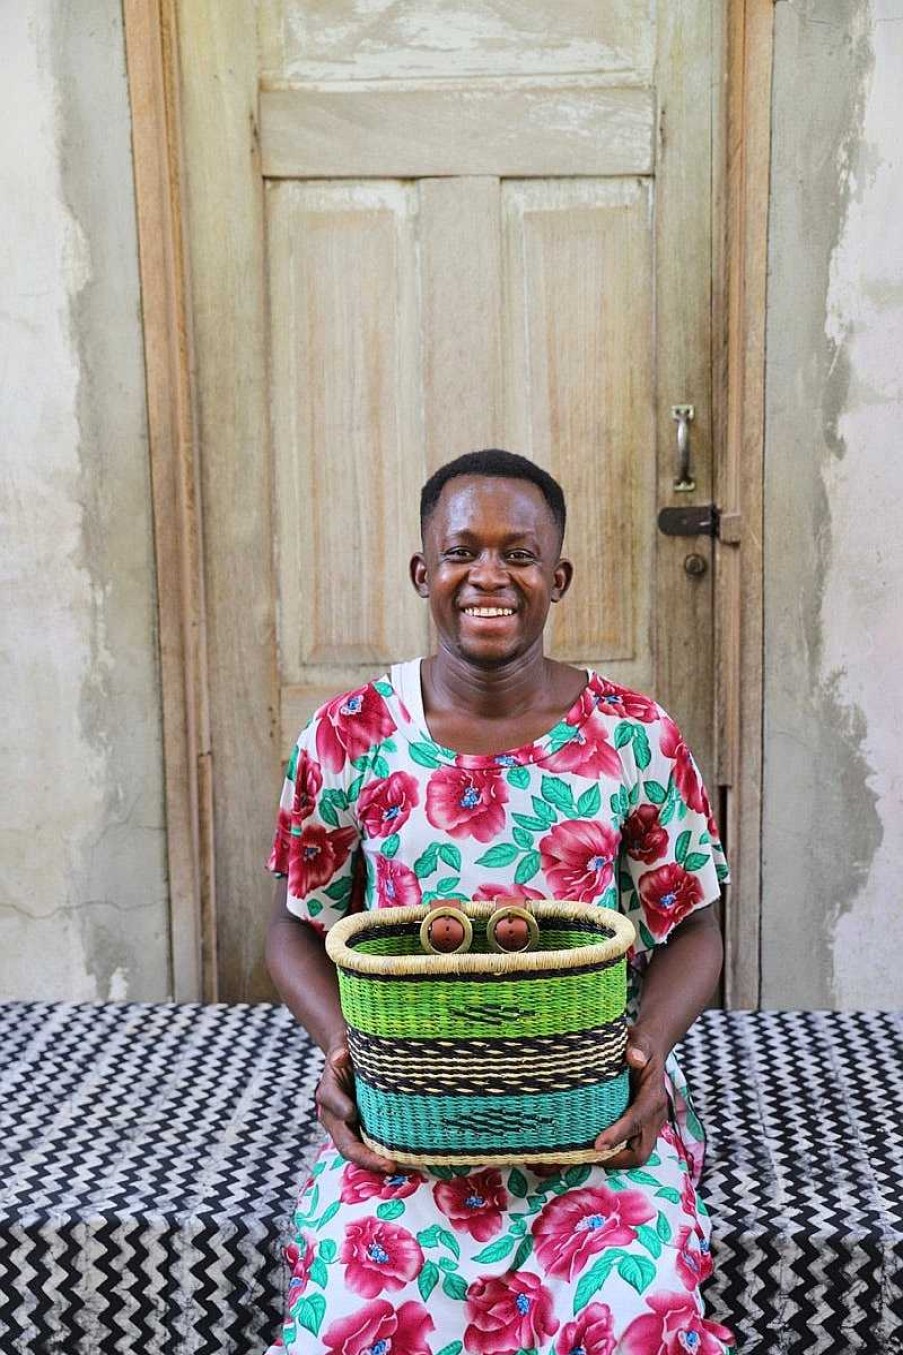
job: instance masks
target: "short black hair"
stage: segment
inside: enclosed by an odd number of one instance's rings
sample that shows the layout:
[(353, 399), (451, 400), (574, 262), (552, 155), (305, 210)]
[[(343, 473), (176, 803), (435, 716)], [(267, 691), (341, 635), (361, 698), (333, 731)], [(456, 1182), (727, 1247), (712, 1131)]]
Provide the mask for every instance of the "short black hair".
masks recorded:
[(491, 448), (466, 453), (438, 468), (423, 486), (420, 499), (420, 521), (422, 534), (435, 509), (443, 489), (451, 479), (463, 476), (478, 476), (525, 480), (535, 485), (542, 493), (563, 542), (566, 523), (566, 508), (564, 495), (560, 485), (549, 473), (524, 456), (506, 450)]

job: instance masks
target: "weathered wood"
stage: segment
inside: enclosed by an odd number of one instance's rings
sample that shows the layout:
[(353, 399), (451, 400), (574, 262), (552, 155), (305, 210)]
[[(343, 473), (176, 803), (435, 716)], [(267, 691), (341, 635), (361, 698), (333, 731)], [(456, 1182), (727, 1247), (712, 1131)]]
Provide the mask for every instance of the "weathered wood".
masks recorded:
[(188, 230), (191, 248), (191, 293), (196, 362), (198, 437), (204, 508), (213, 789), (217, 856), (218, 991), (224, 1000), (258, 1000), (273, 995), (263, 964), (262, 945), (271, 888), (262, 866), (270, 842), (280, 781), (271, 524), (272, 460), (269, 450), (266, 359), (263, 191), (257, 144), (257, 45), (254, 9), (241, 0), (178, 0)]
[(506, 359), (510, 425), (517, 430), (517, 444), (561, 479), (569, 501), (567, 552), (575, 564), (575, 586), (567, 602), (553, 612), (550, 652), (561, 659), (593, 664), (639, 686), (649, 685), (650, 558), (655, 515), (652, 398), (652, 226), (649, 181), (521, 181), (504, 185)]
[(191, 393), (186, 276), (182, 232), (180, 119), (171, 0), (124, 0), (124, 17), (131, 115), (148, 411), (148, 434), (155, 541), (163, 730), (172, 977), (172, 993), (176, 1001), (212, 1000), (216, 994), (213, 842), (210, 788), (206, 771), (209, 759), (204, 593)]
[(263, 72), (306, 81), (340, 81), (372, 79), (543, 74), (601, 73), (651, 84), (654, 51), (649, 20), (649, 0), (573, 0), (554, 5), (521, 0), (460, 0), (452, 6), (431, 0), (367, 0), (306, 0), (302, 8), (295, 0), (263, 0), (260, 5), (261, 65)]
[(727, 375), (724, 404), (724, 454), (720, 457), (718, 495), (722, 509), (734, 518), (735, 545), (725, 539), (716, 549), (718, 656), (716, 700), (719, 781), (728, 788), (726, 829), (732, 868), (725, 918), (726, 943), (725, 996), (729, 1007), (757, 1007), (760, 999), (760, 973), (763, 638), (763, 501), (765, 318), (770, 140), (770, 103), (773, 8), (771, 0), (730, 0), (727, 11), (727, 113), (723, 179), (725, 187), (724, 356)]
[[(659, 134), (656, 179), (656, 331), (658, 482), (659, 506), (707, 502), (712, 494), (711, 331), (711, 226), (712, 56), (711, 5), (703, 3), (660, 6), (658, 32)], [(688, 576), (683, 563), (690, 553), (700, 554), (711, 565), (712, 549), (709, 539), (658, 536), (656, 552), (656, 696), (674, 714), (709, 781), (713, 778), (713, 592), (711, 567), (701, 576)], [(676, 457), (676, 425), (670, 413), (673, 404), (693, 404), (696, 413), (691, 429), (692, 468), (697, 487), (693, 494), (675, 493)]]
[(650, 89), (600, 85), (587, 80), (579, 83), (517, 86), (484, 82), (472, 86), (384, 85), (359, 89), (294, 86), (262, 89), (260, 99), (262, 166), (269, 178), (334, 178), (339, 173), (344, 177), (412, 178), (457, 175), (538, 176), (647, 174), (653, 166), (654, 96)]

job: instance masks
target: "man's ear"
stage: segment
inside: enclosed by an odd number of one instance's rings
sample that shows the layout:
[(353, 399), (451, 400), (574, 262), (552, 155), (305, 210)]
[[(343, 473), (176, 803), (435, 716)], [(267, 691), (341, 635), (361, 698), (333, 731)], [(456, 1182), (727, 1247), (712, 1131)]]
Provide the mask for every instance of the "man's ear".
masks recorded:
[(562, 557), (555, 568), (551, 593), (551, 602), (557, 602), (561, 600), (569, 589), (573, 576), (573, 564), (569, 559)]
[(419, 552), (412, 556), (409, 567), (411, 581), (415, 590), (421, 598), (429, 598), (429, 591), (428, 570), (424, 555)]

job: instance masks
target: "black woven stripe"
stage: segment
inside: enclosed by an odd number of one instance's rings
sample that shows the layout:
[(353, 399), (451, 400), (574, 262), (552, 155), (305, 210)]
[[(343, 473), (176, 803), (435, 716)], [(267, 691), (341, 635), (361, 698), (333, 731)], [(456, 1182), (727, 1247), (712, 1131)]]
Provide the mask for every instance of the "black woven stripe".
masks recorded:
[[(562, 978), (602, 972), (618, 964), (623, 964), (625, 959), (623, 954), (604, 961), (593, 961), (581, 966), (558, 966), (547, 969), (511, 970), (504, 972), (450, 972), (445, 974), (421, 972), (409, 973), (387, 973), (369, 972), (365, 974), (346, 965), (338, 965), (339, 969), (353, 978), (365, 978), (369, 981), (382, 982), (423, 982), (425, 978), (435, 982), (443, 979), (457, 983), (478, 982), (505, 982)], [(404, 959), (419, 959), (421, 956), (408, 956)], [(374, 958), (387, 959), (392, 957), (381, 956)], [(544, 952), (531, 952), (531, 954), (541, 954)]]
[(513, 1068), (507, 1077), (502, 1074), (493, 1077), (491, 1083), (464, 1077), (445, 1078), (436, 1069), (429, 1079), (413, 1078), (394, 1072), (391, 1077), (355, 1067), (355, 1078), (378, 1091), (408, 1095), (429, 1096), (469, 1095), (478, 1096), (507, 1096), (523, 1094), (536, 1094), (572, 1090), (603, 1084), (616, 1078), (623, 1070), (623, 1063), (619, 1060), (609, 1068), (599, 1068), (573, 1071), (557, 1070), (547, 1076), (540, 1072), (529, 1073)]
[(418, 1038), (382, 1037), (363, 1032), (352, 1026), (348, 1027), (349, 1039), (356, 1048), (393, 1058), (402, 1051), (411, 1057), (444, 1058), (450, 1055), (477, 1059), (485, 1053), (494, 1056), (519, 1058), (526, 1055), (547, 1056), (572, 1051), (582, 1054), (590, 1044), (602, 1044), (619, 1036), (626, 1026), (626, 1017), (622, 1016), (613, 1021), (579, 1031), (544, 1035), (490, 1038), (484, 1037), (439, 1038), (435, 1037)]

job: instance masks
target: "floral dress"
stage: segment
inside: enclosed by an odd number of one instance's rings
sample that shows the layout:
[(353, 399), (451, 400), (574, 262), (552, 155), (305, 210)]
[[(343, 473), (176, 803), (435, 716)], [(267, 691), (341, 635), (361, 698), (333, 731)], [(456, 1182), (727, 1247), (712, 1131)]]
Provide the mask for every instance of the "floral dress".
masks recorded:
[[(564, 898), (621, 909), (637, 927), (629, 983), (634, 1012), (647, 959), (684, 917), (716, 899), (727, 870), (704, 787), (678, 727), (657, 704), (594, 673), (564, 720), (532, 744), (493, 756), (457, 754), (431, 740), (423, 713), (418, 660), (321, 707), (301, 735), (289, 762), (269, 869), (288, 878), (287, 907), (323, 933), (351, 909), (504, 896)], [(673, 1054), (666, 1067), (671, 1114), (646, 1165), (636, 1169), (433, 1168), (382, 1175), (360, 1169), (325, 1141), (299, 1199), (288, 1257), (292, 1271), (283, 1326), (268, 1355), (573, 1355), (725, 1355), (733, 1349), (731, 1332), (703, 1316), (699, 1285), (711, 1271), (708, 1219), (697, 1189), (704, 1138)]]

